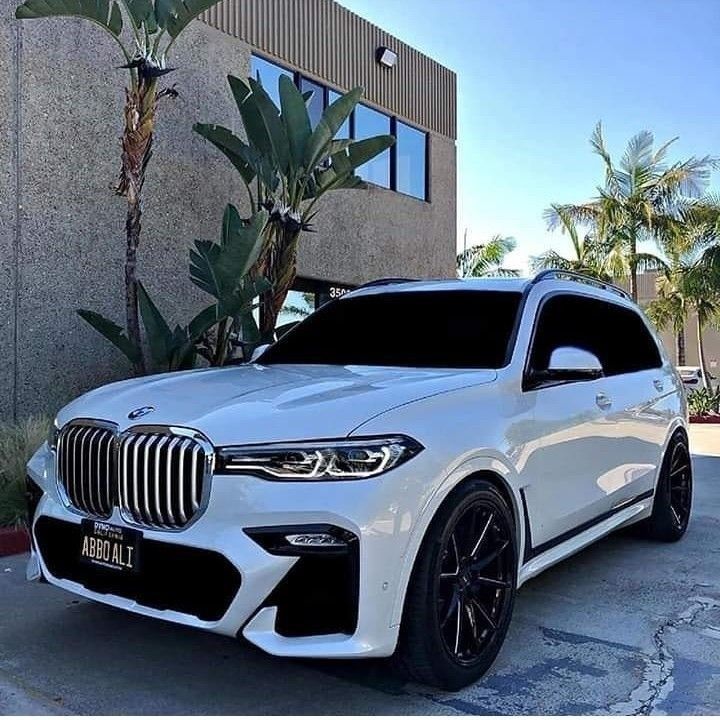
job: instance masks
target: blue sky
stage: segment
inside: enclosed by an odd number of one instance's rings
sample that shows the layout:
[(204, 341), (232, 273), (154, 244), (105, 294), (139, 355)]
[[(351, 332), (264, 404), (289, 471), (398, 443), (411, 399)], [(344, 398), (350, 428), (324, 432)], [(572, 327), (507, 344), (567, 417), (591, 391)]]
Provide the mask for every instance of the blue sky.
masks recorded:
[[(577, 202), (590, 197), (602, 179), (600, 159), (592, 154), (587, 141), (597, 121), (602, 120), (607, 143), (614, 155), (620, 154), (629, 138), (642, 128), (652, 131), (659, 142), (678, 136), (671, 159), (720, 153), (720, 0), (339, 0), (345, 6), (453, 69), (458, 74), (458, 239), (468, 227), (470, 244), (482, 242), (496, 233), (514, 236), (519, 246), (508, 264), (525, 269), (527, 258), (549, 247), (567, 251), (567, 240), (558, 233), (548, 233), (541, 215), (550, 202)], [(713, 190), (718, 188), (718, 174), (714, 175)]]

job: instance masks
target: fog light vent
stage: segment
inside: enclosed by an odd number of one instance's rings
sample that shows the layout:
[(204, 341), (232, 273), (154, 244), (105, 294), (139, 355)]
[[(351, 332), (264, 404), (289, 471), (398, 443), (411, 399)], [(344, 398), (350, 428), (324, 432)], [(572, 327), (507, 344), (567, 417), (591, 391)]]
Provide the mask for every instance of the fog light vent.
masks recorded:
[(344, 547), (347, 543), (343, 540), (328, 533), (304, 533), (302, 534), (294, 534), (286, 535), (285, 538), (290, 545), (302, 547), (306, 547), (310, 546), (315, 547), (319, 546), (324, 547), (330, 546), (337, 547)]

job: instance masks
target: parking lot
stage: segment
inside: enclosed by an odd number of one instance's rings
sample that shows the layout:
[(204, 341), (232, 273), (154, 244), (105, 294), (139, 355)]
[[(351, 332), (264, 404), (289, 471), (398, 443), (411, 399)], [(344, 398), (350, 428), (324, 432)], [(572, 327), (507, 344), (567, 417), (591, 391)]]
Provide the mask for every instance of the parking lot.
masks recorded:
[(244, 643), (135, 616), (79, 599), (52, 587), (24, 582), (24, 556), (0, 559), (0, 713), (145, 714), (629, 714), (720, 714), (720, 456), (720, 432), (702, 427), (694, 433), (696, 495), (693, 519), (688, 534), (678, 545), (660, 545), (638, 540), (625, 533), (613, 535), (526, 584), (520, 592), (509, 636), (493, 669), (481, 682), (458, 693), (444, 693), (398, 681), (383, 662), (309, 662), (272, 658)]

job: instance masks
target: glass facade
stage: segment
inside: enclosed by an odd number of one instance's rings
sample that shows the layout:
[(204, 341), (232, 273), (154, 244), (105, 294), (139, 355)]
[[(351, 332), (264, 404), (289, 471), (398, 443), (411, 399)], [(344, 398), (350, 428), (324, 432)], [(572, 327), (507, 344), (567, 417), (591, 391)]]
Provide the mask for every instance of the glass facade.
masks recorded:
[(303, 77), (300, 81), (300, 89), (303, 94), (307, 92), (312, 92), (312, 96), (307, 103), (307, 106), (310, 117), (311, 125), (314, 130), (321, 118), (325, 108), (325, 103), (324, 99), (325, 91), (325, 87)]
[[(428, 201), (428, 154), (427, 133), (373, 108), (360, 104), (341, 127), (336, 135), (337, 139), (350, 139), (360, 140), (381, 134), (394, 134), (397, 140), (394, 146), (358, 169), (357, 174), (367, 182), (423, 200)], [(276, 103), (280, 105), (278, 86), (279, 76), (285, 75), (296, 81), (301, 92), (313, 91), (308, 103), (308, 109), (313, 128), (317, 125), (326, 107), (341, 96), (339, 92), (257, 56), (252, 55), (252, 75), (260, 80), (265, 90)]]
[(422, 199), (426, 199), (426, 173), (427, 145), (426, 134), (397, 120), (396, 125), (396, 189), (400, 192)]
[[(361, 140), (378, 135), (387, 135), (391, 133), (391, 122), (389, 117), (380, 112), (363, 105), (358, 105), (355, 110), (355, 128), (354, 139)], [(362, 179), (385, 188), (391, 188), (390, 155), (389, 149), (359, 168), (356, 172)]]
[(294, 79), (293, 73), (275, 64), (253, 54), (251, 60), (251, 76), (262, 84), (263, 88), (278, 106), (280, 105), (278, 84), (281, 74)]

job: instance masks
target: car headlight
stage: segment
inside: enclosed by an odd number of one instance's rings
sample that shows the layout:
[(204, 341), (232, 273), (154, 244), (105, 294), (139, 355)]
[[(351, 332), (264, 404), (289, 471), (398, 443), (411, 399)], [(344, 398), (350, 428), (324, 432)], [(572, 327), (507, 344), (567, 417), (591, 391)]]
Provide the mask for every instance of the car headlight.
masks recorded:
[(293, 480), (300, 481), (364, 479), (376, 476), (400, 465), (416, 455), (424, 448), (421, 444), (409, 437), (399, 435), (390, 437), (344, 440), (320, 441), (229, 447), (221, 448), (218, 453), (219, 471), (230, 474), (250, 474), (273, 480)]
[(56, 418), (51, 425), (48, 431), (47, 439), (47, 443), (49, 447), (52, 451), (56, 450), (60, 429), (58, 425)]

